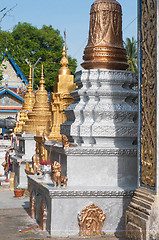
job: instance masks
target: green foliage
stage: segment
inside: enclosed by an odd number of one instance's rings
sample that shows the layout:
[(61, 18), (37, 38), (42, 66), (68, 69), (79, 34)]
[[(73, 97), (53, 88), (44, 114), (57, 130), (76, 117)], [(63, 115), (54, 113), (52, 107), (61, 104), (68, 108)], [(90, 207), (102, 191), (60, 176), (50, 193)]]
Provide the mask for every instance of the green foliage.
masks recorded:
[(128, 38), (126, 38), (126, 40), (124, 44), (126, 49), (128, 62), (129, 66), (129, 69), (128, 67), (127, 71), (131, 71), (135, 73), (137, 78), (138, 74), (138, 72), (137, 59), (138, 54), (137, 53), (137, 42), (132, 36), (132, 39)]
[[(45, 65), (44, 66), (44, 71), (46, 86), (47, 91), (53, 91), (53, 86), (57, 75), (60, 68), (60, 61), (62, 57), (62, 49), (64, 41), (60, 34), (59, 30), (55, 30), (51, 25), (49, 26), (44, 25), (41, 29), (35, 27), (28, 23), (18, 23), (14, 28), (12, 33), (4, 31), (0, 31), (0, 53), (1, 57), (4, 52), (5, 52), (14, 59), (16, 63), (20, 68), (25, 76), (28, 78), (29, 72), (29, 66), (26, 61), (30, 62), (33, 66), (40, 57), (41, 59), (40, 64), (35, 66), (34, 75), (34, 89), (37, 89), (40, 79), (41, 68), (41, 64)], [(72, 73), (75, 74), (76, 69), (77, 65), (77, 61), (70, 56), (68, 57), (70, 66), (69, 67)]]

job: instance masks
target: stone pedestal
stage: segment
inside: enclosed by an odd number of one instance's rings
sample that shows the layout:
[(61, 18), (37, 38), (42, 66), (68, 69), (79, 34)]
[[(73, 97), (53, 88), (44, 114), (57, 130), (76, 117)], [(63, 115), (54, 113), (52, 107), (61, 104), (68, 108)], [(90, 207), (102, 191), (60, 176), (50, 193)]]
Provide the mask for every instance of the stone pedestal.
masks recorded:
[(27, 188), (27, 176), (25, 172), (26, 162), (32, 163), (32, 156), (34, 155), (35, 151), (35, 145), (34, 136), (36, 135), (30, 134), (26, 134), (24, 133), (20, 135), (22, 136), (18, 136), (18, 146), (16, 150), (16, 154), (13, 156), (11, 156), (12, 164), (12, 171), (15, 172), (15, 180), (16, 186), (21, 187)]
[[(41, 184), (37, 178), (29, 177), (31, 193), (33, 193), (37, 208), (37, 210), (42, 198), (43, 208), (47, 214), (46, 229), (50, 231), (52, 235), (61, 236), (67, 236), (80, 234), (81, 230), (81, 223), (77, 219), (80, 214), (87, 209), (92, 214), (91, 206), (95, 206), (106, 218), (102, 230), (105, 234), (111, 231), (112, 234), (124, 232), (125, 226), (125, 220), (124, 222), (125, 211), (137, 186), (137, 149), (136, 145), (137, 127), (136, 116), (137, 118), (137, 107), (133, 101), (138, 94), (131, 87), (135, 81), (134, 74), (130, 72), (107, 70), (84, 70), (77, 73), (75, 81), (79, 88), (71, 93), (71, 94), (76, 101), (66, 109), (67, 120), (61, 127), (61, 133), (66, 135), (69, 139), (74, 141), (74, 144), (67, 148), (60, 143), (45, 142), (45, 146), (49, 153), (51, 148), (51, 161), (57, 161), (61, 164), (62, 170), (61, 174), (68, 177), (68, 181), (67, 188), (58, 189), (50, 185)], [(36, 199), (37, 191), (40, 197)], [(94, 220), (98, 226), (98, 219)]]
[[(43, 178), (36, 176), (28, 176), (28, 180), (30, 187), (30, 205), (31, 215), (35, 217), (38, 222), (43, 230), (47, 230), (52, 236), (58, 236), (65, 237), (79, 235), (81, 232), (79, 225), (80, 223), (79, 217), (82, 211), (87, 206), (90, 212), (89, 206), (93, 203), (98, 208), (102, 210), (103, 214), (106, 214), (106, 219), (103, 226), (102, 231), (107, 234), (112, 234), (116, 232), (120, 233), (121, 229), (124, 229), (124, 223), (123, 219), (125, 210), (129, 203), (133, 194), (133, 191), (124, 190), (123, 188), (101, 187), (77, 187), (57, 188), (53, 187), (53, 183), (47, 183), (43, 182)], [(41, 209), (41, 205), (43, 206)]]

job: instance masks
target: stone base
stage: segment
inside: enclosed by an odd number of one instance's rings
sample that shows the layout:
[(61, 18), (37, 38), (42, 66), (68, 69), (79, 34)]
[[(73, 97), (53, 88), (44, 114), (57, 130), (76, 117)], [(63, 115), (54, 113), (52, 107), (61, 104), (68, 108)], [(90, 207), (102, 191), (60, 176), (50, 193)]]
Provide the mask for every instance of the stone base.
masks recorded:
[(35, 151), (35, 145), (34, 134), (28, 134), (22, 133), (24, 134), (18, 134), (18, 145), (16, 149), (16, 155), (12, 156), (11, 155), (12, 165), (12, 172), (15, 172), (15, 185), (16, 187), (27, 188), (27, 176), (25, 172), (26, 164), (28, 161), (31, 167), (32, 161), (32, 156), (34, 155)]
[(79, 225), (78, 217), (84, 208), (92, 204), (98, 207), (106, 216), (102, 229), (102, 233), (107, 234), (113, 234), (111, 235), (122, 233), (124, 234), (125, 225), (124, 218), (125, 211), (129, 204), (133, 195), (133, 191), (125, 190), (127, 189), (117, 188), (115, 189), (103, 187), (75, 187), (57, 188), (53, 187), (52, 182), (48, 183), (42, 182), (42, 177), (36, 176), (28, 176), (28, 180), (30, 188), (30, 212), (32, 217), (36, 219), (40, 226), (43, 230), (47, 230), (52, 236), (56, 236), (63, 237), (79, 235), (81, 232)]
[(133, 197), (131, 202), (126, 213), (126, 235), (128, 239), (137, 240), (154, 240), (159, 239), (159, 196), (154, 195), (152, 191), (144, 188), (140, 188), (136, 190), (134, 197)]
[[(15, 172), (15, 187), (22, 188), (23, 188), (27, 189), (28, 183), (27, 176), (25, 172), (26, 165), (26, 161), (22, 162), (19, 162), (22, 160), (16, 156), (12, 156), (11, 159), (12, 159), (12, 163), (11, 168), (12, 168), (12, 172)], [(31, 166), (32, 161), (28, 161)]]

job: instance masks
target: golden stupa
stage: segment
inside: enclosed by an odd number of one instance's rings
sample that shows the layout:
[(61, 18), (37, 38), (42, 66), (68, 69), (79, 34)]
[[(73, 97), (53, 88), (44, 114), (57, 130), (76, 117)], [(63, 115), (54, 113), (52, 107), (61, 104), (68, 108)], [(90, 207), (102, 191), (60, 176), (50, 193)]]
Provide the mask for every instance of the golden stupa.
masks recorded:
[(22, 131), (22, 129), (25, 124), (26, 120), (28, 120), (28, 113), (30, 110), (31, 112), (35, 103), (35, 94), (33, 93), (32, 82), (32, 68), (30, 65), (29, 79), (28, 79), (29, 81), (27, 89), (27, 92), (25, 93), (23, 107), (22, 105), (22, 110), (20, 112), (20, 116), (19, 121), (18, 121), (14, 130), (15, 133), (21, 133)]
[(103, 69), (122, 70), (126, 70), (128, 67), (126, 54), (126, 50), (124, 49), (122, 35), (122, 12), (121, 5), (115, 0), (98, 0), (93, 3), (91, 7), (90, 18), (90, 26), (88, 43), (85, 49), (83, 58), (84, 62), (80, 65), (85, 69)]
[(53, 140), (62, 141), (62, 136), (60, 133), (60, 125), (66, 121), (66, 115), (64, 111), (74, 100), (70, 93), (71, 92), (76, 89), (76, 85), (74, 82), (74, 77), (71, 73), (68, 67), (68, 60), (66, 57), (66, 48), (64, 44), (63, 49), (62, 56), (63, 56), (60, 63), (62, 67), (60, 68), (54, 87), (54, 92), (50, 94), (50, 98), (52, 107), (52, 127), (51, 132), (49, 136), (49, 139)]
[(38, 131), (41, 133), (43, 133), (44, 129), (47, 133), (50, 131), (51, 122), (51, 118), (50, 105), (48, 101), (48, 94), (45, 88), (44, 83), (45, 85), (43, 70), (43, 66), (42, 64), (42, 69), (40, 85), (39, 89), (36, 94), (36, 98), (35, 103), (33, 107), (32, 112), (28, 113), (28, 119), (25, 124), (25, 125), (22, 130), (24, 132), (29, 133), (36, 134), (36, 131)]

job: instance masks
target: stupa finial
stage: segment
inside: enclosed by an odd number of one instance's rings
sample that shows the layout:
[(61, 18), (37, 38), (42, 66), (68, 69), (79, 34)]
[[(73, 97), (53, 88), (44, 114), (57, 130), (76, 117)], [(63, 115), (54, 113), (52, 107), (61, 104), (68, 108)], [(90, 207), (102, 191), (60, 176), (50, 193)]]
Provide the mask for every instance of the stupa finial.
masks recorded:
[(126, 53), (126, 50), (124, 49), (122, 35), (122, 12), (121, 5), (115, 0), (96, 0), (92, 5), (90, 15), (90, 21), (89, 36), (88, 43), (85, 49), (83, 58), (84, 62), (81, 64), (84, 69), (101, 69), (124, 70), (128, 68)]
[(22, 110), (32, 110), (33, 107), (35, 102), (35, 94), (33, 93), (32, 82), (32, 66), (30, 65), (29, 73), (28, 84), (27, 90), (24, 97), (24, 101), (23, 105)]
[(41, 70), (41, 75), (40, 86), (40, 90), (45, 90), (45, 88), (44, 83), (45, 85), (44, 75), (43, 64)]
[(60, 62), (61, 66), (62, 66), (59, 71), (58, 74), (61, 75), (70, 75), (71, 73), (68, 67), (68, 59), (66, 57), (66, 47), (64, 44), (63, 48), (62, 55), (63, 56)]
[(29, 92), (33, 91), (32, 86), (32, 67), (30, 64), (29, 76), (28, 80), (29, 80), (27, 91)]

